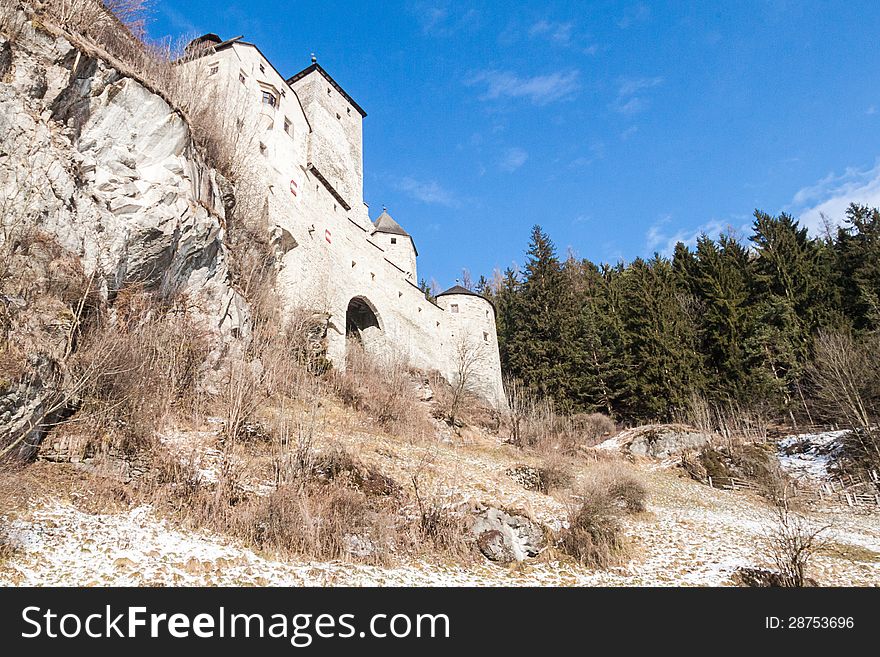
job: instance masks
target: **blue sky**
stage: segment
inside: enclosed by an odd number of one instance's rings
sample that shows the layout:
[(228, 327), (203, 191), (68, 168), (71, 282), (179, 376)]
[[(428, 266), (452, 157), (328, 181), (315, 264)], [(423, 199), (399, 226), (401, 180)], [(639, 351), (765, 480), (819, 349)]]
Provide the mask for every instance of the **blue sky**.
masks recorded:
[(308, 65), (310, 52), (368, 113), (364, 126), (365, 197), (374, 219), (384, 206), (413, 235), (420, 249), (419, 273), (446, 287), (467, 267), (474, 276), (523, 262), (530, 227), (537, 222), (549, 232), (563, 255), (567, 250), (599, 262), (669, 252), (677, 240), (692, 241), (703, 230), (713, 235), (727, 227), (747, 229), (753, 209), (793, 212), (818, 231), (821, 214), (837, 220), (850, 200), (880, 205), (880, 53), (877, 43), (880, 2), (785, 0), (745, 2), (450, 2), (439, 0), (386, 2), (268, 2), (264, 0), (157, 0), (150, 31), (153, 38), (215, 32), (225, 38), (241, 34), (257, 44), (283, 74), (291, 75)]

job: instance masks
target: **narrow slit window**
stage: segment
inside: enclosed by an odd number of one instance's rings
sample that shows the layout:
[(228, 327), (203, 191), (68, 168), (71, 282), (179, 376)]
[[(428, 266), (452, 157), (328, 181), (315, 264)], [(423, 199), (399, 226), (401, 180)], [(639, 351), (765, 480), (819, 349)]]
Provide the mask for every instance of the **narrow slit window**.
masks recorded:
[(242, 85), (246, 84), (246, 77), (244, 73), (240, 71), (239, 76), (239, 80)]
[(395, 237), (391, 237), (390, 240), (391, 244), (397, 244), (397, 238)]
[(293, 137), (294, 132), (293, 129), (293, 125), (289, 118), (285, 117), (284, 122), (284, 130), (289, 136)]
[(483, 336), (484, 342), (488, 343), (489, 341), (489, 335), (487, 332), (483, 332)]

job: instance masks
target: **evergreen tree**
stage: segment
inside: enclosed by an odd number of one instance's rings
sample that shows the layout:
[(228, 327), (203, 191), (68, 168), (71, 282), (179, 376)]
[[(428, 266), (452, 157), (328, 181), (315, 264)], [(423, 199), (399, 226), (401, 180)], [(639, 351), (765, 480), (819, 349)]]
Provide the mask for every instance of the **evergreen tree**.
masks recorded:
[(560, 339), (560, 331), (565, 321), (564, 304), (564, 279), (552, 240), (536, 225), (532, 231), (520, 294), (516, 304), (514, 325), (509, 328), (510, 338), (506, 353), (511, 373), (531, 387), (562, 402), (566, 399), (565, 367), (563, 354), (565, 350)]
[(845, 225), (838, 229), (836, 243), (833, 247), (836, 257), (837, 285), (841, 295), (841, 309), (844, 315), (850, 319), (857, 330), (880, 328), (880, 253), (880, 210), (861, 205), (851, 204), (846, 212)]
[(622, 278), (625, 342), (631, 366), (623, 383), (628, 400), (625, 410), (629, 417), (644, 419), (672, 419), (676, 412), (685, 408), (692, 393), (702, 388), (701, 362), (697, 351), (697, 334), (690, 315), (684, 306), (670, 262), (656, 256), (647, 262), (638, 257), (625, 272)]

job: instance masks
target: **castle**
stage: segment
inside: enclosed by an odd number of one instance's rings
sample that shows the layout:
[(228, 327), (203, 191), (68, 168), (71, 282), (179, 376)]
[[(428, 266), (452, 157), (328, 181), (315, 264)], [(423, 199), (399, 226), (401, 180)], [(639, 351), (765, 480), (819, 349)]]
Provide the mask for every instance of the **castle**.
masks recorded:
[(429, 300), (417, 284), (417, 247), (411, 235), (384, 210), (373, 222), (363, 198), (362, 123), (366, 113), (312, 57), (312, 64), (289, 79), (281, 75), (256, 46), (239, 37), (225, 41), (210, 33), (191, 42), (183, 65), (203, 77), (224, 102), (221, 111), (230, 114), (254, 157), (254, 166), (266, 187), (264, 211), (279, 261), (278, 284), (285, 303), (321, 313), (327, 320), (326, 347), (329, 360), (344, 369), (348, 339), (357, 338), (370, 353), (398, 358), (414, 367), (438, 371), (452, 384), (467, 378), (467, 385), (492, 404), (505, 406), (493, 305), (486, 298), (457, 285)]

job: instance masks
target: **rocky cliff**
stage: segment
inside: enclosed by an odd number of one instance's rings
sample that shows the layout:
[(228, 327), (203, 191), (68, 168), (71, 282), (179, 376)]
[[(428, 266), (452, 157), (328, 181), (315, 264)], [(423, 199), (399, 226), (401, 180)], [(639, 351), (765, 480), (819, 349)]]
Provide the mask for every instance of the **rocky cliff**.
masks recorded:
[(175, 304), (212, 335), (216, 346), (209, 360), (216, 367), (228, 347), (248, 335), (248, 306), (231, 284), (224, 228), (226, 215), (234, 199), (229, 184), (201, 158), (184, 117), (157, 94), (88, 51), (18, 9), (10, 9), (0, 19), (0, 258), (0, 447), (26, 432), (28, 436), (18, 449), (27, 455), (39, 441), (48, 414), (59, 412), (59, 404), (46, 402), (46, 389), (64, 385), (64, 359), (72, 350), (78, 310), (86, 297), (111, 312), (118, 292), (133, 284), (175, 300)]

